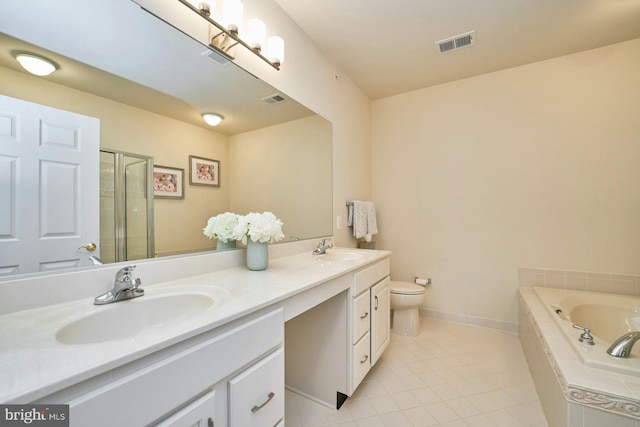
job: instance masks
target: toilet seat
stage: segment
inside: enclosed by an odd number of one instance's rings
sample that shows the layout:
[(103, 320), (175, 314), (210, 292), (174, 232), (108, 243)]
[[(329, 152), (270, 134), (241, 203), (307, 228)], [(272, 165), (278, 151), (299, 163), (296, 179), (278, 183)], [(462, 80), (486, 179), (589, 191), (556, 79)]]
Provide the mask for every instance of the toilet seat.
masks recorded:
[(406, 295), (419, 295), (425, 293), (425, 287), (413, 283), (398, 281), (391, 281), (389, 287), (390, 285), (390, 293)]

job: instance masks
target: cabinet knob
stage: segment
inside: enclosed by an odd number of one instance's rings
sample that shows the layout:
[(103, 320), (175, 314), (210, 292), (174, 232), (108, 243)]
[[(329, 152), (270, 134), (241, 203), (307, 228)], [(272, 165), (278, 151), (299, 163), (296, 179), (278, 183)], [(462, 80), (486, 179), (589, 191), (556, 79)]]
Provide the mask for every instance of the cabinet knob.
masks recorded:
[(361, 319), (365, 319), (369, 314), (370, 313), (366, 312), (364, 314), (360, 316)]

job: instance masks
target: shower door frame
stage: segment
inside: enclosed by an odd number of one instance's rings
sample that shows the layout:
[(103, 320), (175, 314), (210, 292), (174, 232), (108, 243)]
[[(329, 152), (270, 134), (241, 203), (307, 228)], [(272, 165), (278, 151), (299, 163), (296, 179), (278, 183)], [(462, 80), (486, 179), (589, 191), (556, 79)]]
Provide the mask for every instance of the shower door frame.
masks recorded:
[(127, 261), (126, 211), (125, 194), (125, 182), (126, 166), (124, 162), (124, 157), (131, 157), (145, 161), (147, 166), (146, 177), (146, 199), (147, 219), (146, 223), (147, 245), (147, 258), (155, 258), (154, 208), (154, 197), (153, 178), (154, 158), (149, 156), (105, 148), (100, 148), (101, 152), (109, 153), (114, 155), (114, 215), (115, 249), (115, 262)]

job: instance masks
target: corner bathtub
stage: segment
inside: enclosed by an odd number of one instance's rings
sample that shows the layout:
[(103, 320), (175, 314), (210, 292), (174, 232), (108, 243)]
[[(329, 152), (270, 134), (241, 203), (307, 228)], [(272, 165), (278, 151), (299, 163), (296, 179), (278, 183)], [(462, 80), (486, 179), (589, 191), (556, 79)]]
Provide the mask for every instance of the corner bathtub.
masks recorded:
[[(606, 352), (612, 343), (627, 332), (640, 331), (640, 299), (636, 297), (589, 292), (571, 291), (547, 288), (534, 288), (534, 290), (554, 319), (560, 326), (563, 332), (582, 360), (586, 365), (636, 376), (640, 376), (640, 342), (633, 350), (630, 358), (618, 358), (610, 356)], [(584, 345), (578, 341), (581, 331), (573, 328), (573, 324), (590, 329), (594, 339), (594, 345)]]
[[(520, 289), (519, 335), (522, 345), (550, 426), (587, 426), (589, 420), (597, 418), (599, 425), (640, 427), (640, 341), (628, 359), (610, 357), (606, 352), (611, 343), (626, 332), (640, 329), (640, 298), (609, 294), (537, 287)], [(572, 327), (574, 323), (591, 329), (595, 345), (588, 346), (578, 342), (581, 331)]]

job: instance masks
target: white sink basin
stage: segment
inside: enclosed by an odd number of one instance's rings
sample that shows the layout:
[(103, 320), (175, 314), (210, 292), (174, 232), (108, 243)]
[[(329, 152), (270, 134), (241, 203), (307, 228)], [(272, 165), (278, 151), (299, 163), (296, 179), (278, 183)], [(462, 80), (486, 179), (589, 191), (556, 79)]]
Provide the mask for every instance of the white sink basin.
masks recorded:
[(337, 250), (327, 250), (325, 254), (321, 255), (314, 255), (318, 260), (327, 262), (328, 261), (355, 261), (363, 259), (367, 256), (366, 252), (361, 251), (357, 250), (347, 250), (339, 249)]
[(65, 344), (89, 344), (115, 340), (120, 340), (132, 338), (143, 332), (175, 324), (180, 321), (187, 320), (210, 309), (215, 304), (220, 303), (223, 299), (202, 293), (177, 292), (168, 294), (151, 295), (147, 294), (141, 297), (96, 307), (88, 314), (68, 324), (56, 332), (56, 341)]

